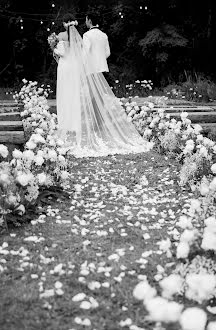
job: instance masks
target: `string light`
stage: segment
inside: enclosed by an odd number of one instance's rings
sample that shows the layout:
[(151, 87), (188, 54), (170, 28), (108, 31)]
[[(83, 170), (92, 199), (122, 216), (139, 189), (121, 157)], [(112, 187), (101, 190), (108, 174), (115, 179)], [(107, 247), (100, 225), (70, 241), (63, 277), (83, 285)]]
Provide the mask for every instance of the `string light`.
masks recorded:
[(50, 30), (50, 28), (47, 28), (48, 33)]
[(121, 14), (121, 18), (124, 18), (123, 14), (122, 16)]
[(146, 5), (145, 8), (146, 11), (148, 9)]
[(142, 8), (144, 7), (140, 6), (140, 10), (144, 9)]
[(43, 23), (42, 19), (40, 22), (41, 26)]
[(55, 6), (54, 2), (52, 5), (53, 9)]
[(52, 22), (52, 25), (55, 25), (55, 22)]

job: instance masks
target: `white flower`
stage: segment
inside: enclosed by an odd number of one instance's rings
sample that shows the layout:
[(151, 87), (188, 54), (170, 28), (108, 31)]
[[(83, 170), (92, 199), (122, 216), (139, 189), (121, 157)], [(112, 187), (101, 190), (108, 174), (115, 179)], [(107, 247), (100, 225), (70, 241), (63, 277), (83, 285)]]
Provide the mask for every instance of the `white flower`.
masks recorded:
[(208, 149), (207, 151), (206, 147), (202, 146), (200, 149), (199, 153), (203, 156), (206, 157), (208, 156)]
[(51, 161), (55, 161), (57, 158), (57, 154), (55, 150), (54, 149), (50, 149), (49, 151), (48, 149), (48, 157)]
[(216, 321), (214, 322), (210, 322), (207, 327), (207, 330), (216, 330)]
[(186, 297), (193, 300), (198, 301), (200, 304), (203, 300), (207, 300), (210, 299), (211, 295), (213, 292), (216, 286), (216, 280), (215, 275), (201, 274), (188, 274), (186, 278), (186, 282), (188, 286), (188, 288), (186, 291)]
[(141, 300), (147, 300), (151, 299), (156, 296), (156, 289), (152, 288), (147, 281), (143, 281), (139, 283), (138, 283), (134, 289), (133, 291), (133, 295), (136, 299)]
[(216, 178), (214, 178), (211, 182), (209, 186), (210, 189), (212, 190), (216, 190)]
[(47, 177), (45, 173), (39, 173), (37, 176), (38, 181), (40, 185), (42, 185), (46, 183)]
[(23, 153), (23, 158), (29, 160), (33, 161), (31, 160), (33, 160), (35, 156), (34, 157), (34, 152), (30, 150), (25, 150)]
[(6, 173), (0, 173), (0, 184), (7, 185), (11, 184), (10, 183), (10, 178), (8, 174)]
[(23, 155), (21, 151), (16, 149), (15, 149), (12, 154), (14, 156), (12, 157), (18, 159), (22, 158), (22, 154)]
[(177, 250), (177, 256), (178, 260), (180, 258), (187, 258), (190, 251), (190, 247), (188, 243), (184, 242), (180, 242), (178, 245)]
[(211, 171), (215, 174), (216, 174), (216, 163), (214, 163), (211, 167)]
[(175, 302), (169, 302), (165, 299), (161, 297), (155, 297), (155, 298), (148, 300), (145, 305), (151, 319), (152, 320), (156, 322), (166, 322), (164, 323), (176, 322), (180, 319), (181, 313), (183, 306)]
[(206, 325), (207, 320), (207, 316), (205, 312), (202, 310), (196, 307), (192, 307), (185, 310), (182, 314), (180, 318), (180, 323), (182, 327), (183, 330), (204, 330)]
[(186, 112), (182, 112), (181, 115), (180, 115), (182, 120), (184, 120), (188, 117), (188, 113)]
[(204, 229), (203, 237), (202, 241), (201, 248), (205, 250), (212, 250), (216, 251), (216, 233), (212, 233), (208, 228), (208, 227)]
[(207, 220), (206, 218), (204, 222), (207, 227), (212, 227), (208, 229), (211, 231), (216, 232), (216, 217), (214, 216), (210, 216), (212, 217), (208, 217)]
[(183, 280), (180, 275), (175, 274), (171, 274), (171, 275), (167, 277), (160, 281), (160, 283), (159, 283), (163, 291), (162, 295), (163, 295), (164, 298), (172, 298), (173, 295), (179, 293), (180, 293), (181, 290), (183, 285)]
[(177, 224), (180, 228), (184, 229), (188, 228), (191, 229), (193, 227), (191, 222), (191, 218), (190, 220), (186, 215), (182, 215), (182, 217), (181, 215)]
[(44, 162), (44, 158), (41, 156), (37, 156), (39, 155), (35, 156), (35, 163), (36, 165), (41, 166)]
[(163, 240), (158, 243), (159, 245), (159, 249), (166, 252), (168, 250), (171, 248), (171, 242), (169, 238), (165, 239), (167, 240)]
[(26, 147), (31, 150), (35, 149), (37, 146), (33, 141), (29, 141), (26, 143)]
[(9, 154), (8, 149), (5, 145), (1, 144), (0, 145), (0, 156), (3, 156), (1, 157), (6, 158), (8, 155)]
[(16, 179), (17, 179), (18, 183), (20, 183), (20, 185), (25, 186), (26, 186), (33, 181), (34, 177), (33, 174), (29, 173), (28, 174), (20, 172), (19, 172)]
[(209, 192), (209, 186), (205, 183), (201, 183), (199, 189), (201, 195), (204, 196), (208, 194)]
[(68, 178), (70, 174), (66, 171), (62, 171), (61, 174), (61, 179), (64, 180), (68, 179)]
[(190, 244), (193, 243), (193, 242), (196, 238), (196, 232), (197, 234), (196, 230), (190, 230), (186, 229), (186, 231), (185, 229), (181, 236), (180, 241), (183, 242)]

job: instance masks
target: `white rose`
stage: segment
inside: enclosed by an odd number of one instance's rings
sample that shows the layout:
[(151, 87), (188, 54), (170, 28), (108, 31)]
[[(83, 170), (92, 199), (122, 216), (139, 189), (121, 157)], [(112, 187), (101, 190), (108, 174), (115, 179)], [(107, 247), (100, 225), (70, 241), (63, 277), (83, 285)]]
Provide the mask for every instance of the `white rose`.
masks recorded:
[(23, 157), (24, 159), (33, 160), (34, 158), (34, 152), (30, 150), (25, 150), (23, 153)]
[(12, 157), (18, 159), (22, 158), (23, 153), (19, 150), (17, 149), (15, 149), (12, 154), (14, 156)]
[(204, 300), (206, 300), (210, 299), (210, 297), (216, 286), (216, 280), (215, 275), (201, 274), (188, 274), (186, 277), (186, 282), (188, 286), (188, 288), (186, 291), (186, 297), (189, 299), (197, 301), (200, 303)]
[(204, 330), (206, 325), (207, 320), (207, 316), (205, 312), (202, 310), (196, 307), (192, 307), (185, 310), (182, 314), (180, 318), (180, 323), (182, 327), (183, 330)]
[(214, 322), (210, 322), (207, 327), (207, 330), (216, 330), (216, 321)]
[(0, 156), (3, 156), (1, 157), (6, 158), (8, 155), (9, 154), (8, 149), (5, 145), (1, 144), (0, 145)]
[(26, 143), (26, 147), (31, 150), (35, 149), (37, 146), (33, 141), (29, 141)]
[(210, 189), (212, 190), (216, 190), (216, 178), (214, 178), (211, 182), (209, 186)]
[(68, 178), (70, 174), (66, 171), (62, 171), (61, 175), (61, 179), (64, 180), (68, 179)]
[(212, 216), (208, 217), (208, 218), (204, 220), (205, 225), (209, 227), (213, 227), (214, 228), (216, 224), (216, 217), (215, 216)]
[(185, 229), (181, 236), (180, 241), (183, 242), (190, 244), (191, 243), (195, 240), (196, 236), (196, 231), (194, 230), (190, 230), (186, 229), (186, 231)]
[(202, 241), (201, 248), (205, 250), (212, 250), (216, 251), (216, 234), (211, 232), (208, 228), (208, 227), (204, 229), (204, 232)]
[(209, 192), (209, 186), (206, 184), (204, 183), (200, 185), (199, 190), (201, 195), (204, 196), (208, 194)]
[(0, 184), (7, 185), (11, 184), (10, 183), (10, 179), (9, 175), (5, 173), (1, 173), (0, 176)]
[(160, 287), (162, 288), (163, 292), (162, 294), (164, 298), (166, 298), (170, 299), (175, 294), (180, 293), (181, 290), (183, 285), (183, 280), (180, 275), (172, 274), (171, 275), (167, 277), (160, 281)]
[(44, 162), (44, 158), (41, 156), (37, 156), (39, 155), (35, 156), (35, 163), (36, 165), (41, 166)]
[(182, 215), (182, 217), (181, 215), (177, 224), (180, 228), (184, 229), (188, 228), (191, 229), (193, 227), (191, 222), (191, 218), (190, 220), (186, 215)]
[(177, 256), (178, 260), (180, 258), (187, 258), (190, 251), (190, 249), (189, 244), (188, 244), (185, 242), (181, 242), (178, 244), (177, 251)]
[(211, 167), (211, 171), (215, 174), (216, 174), (216, 163), (214, 163)]
[(51, 149), (52, 150), (48, 150), (48, 157), (51, 161), (55, 161), (57, 158), (57, 154), (55, 150)]
[(47, 177), (45, 173), (41, 173), (37, 175), (37, 178), (40, 185), (46, 184), (45, 183), (47, 179)]
[(32, 181), (34, 177), (33, 175), (29, 173), (29, 174), (24, 173), (20, 172), (22, 173), (18, 173), (17, 178), (16, 178), (19, 184), (20, 182), (20, 185), (25, 186), (27, 186), (31, 181), (32, 183)]
[(156, 296), (156, 289), (152, 288), (147, 281), (143, 281), (139, 283), (138, 283), (133, 291), (133, 296), (138, 300), (144, 300), (149, 301), (147, 300), (151, 299)]
[(176, 322), (180, 319), (181, 313), (183, 306), (175, 302), (169, 302), (165, 299), (161, 297), (157, 297), (147, 301), (145, 305), (147, 310), (149, 314), (150, 319), (156, 322), (166, 322), (164, 323)]

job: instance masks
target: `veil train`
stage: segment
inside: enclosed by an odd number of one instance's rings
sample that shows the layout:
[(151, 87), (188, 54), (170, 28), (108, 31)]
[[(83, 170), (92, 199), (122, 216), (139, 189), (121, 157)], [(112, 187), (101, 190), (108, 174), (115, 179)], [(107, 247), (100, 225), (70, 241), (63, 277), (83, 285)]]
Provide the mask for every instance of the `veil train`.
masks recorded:
[(57, 88), (57, 104), (59, 128), (59, 135), (65, 140), (65, 145), (70, 147), (70, 153), (77, 157), (85, 157), (104, 156), (112, 154), (121, 154), (143, 152), (148, 151), (152, 145), (141, 137), (132, 123), (128, 121), (127, 116), (118, 99), (116, 98), (102, 73), (94, 73), (94, 63), (90, 63), (81, 37), (75, 26), (70, 26), (69, 43), (64, 65), (68, 68), (66, 76), (61, 69), (61, 64), (59, 61)]

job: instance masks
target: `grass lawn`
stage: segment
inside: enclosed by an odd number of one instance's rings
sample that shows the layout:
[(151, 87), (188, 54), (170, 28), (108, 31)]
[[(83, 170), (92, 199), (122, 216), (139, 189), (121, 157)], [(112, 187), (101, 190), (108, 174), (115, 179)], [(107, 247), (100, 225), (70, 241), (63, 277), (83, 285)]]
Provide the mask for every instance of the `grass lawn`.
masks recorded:
[[(151, 284), (155, 284), (160, 278), (160, 273), (169, 259), (159, 251), (157, 243), (168, 236), (173, 241), (179, 234), (172, 230), (183, 209), (188, 207), (188, 201), (192, 195), (178, 186), (178, 165), (153, 152), (149, 152), (145, 154), (109, 157), (92, 159), (76, 159), (71, 162), (72, 180), (69, 192), (71, 198), (50, 199), (49, 205), (40, 208), (41, 215), (38, 220), (16, 229), (11, 229), (9, 234), (0, 235), (0, 330), (43, 330), (78, 330), (82, 329), (99, 330), (112, 330), (134, 328), (131, 324), (146, 330), (157, 329), (147, 318), (142, 303), (136, 301), (132, 293), (139, 280), (147, 276)], [(170, 325), (167, 329), (178, 330), (175, 326)]]

